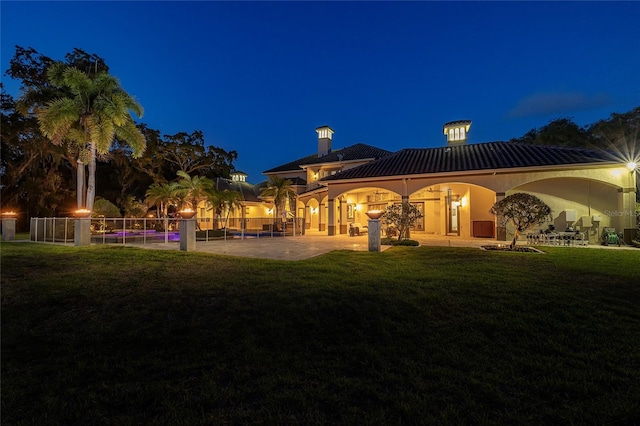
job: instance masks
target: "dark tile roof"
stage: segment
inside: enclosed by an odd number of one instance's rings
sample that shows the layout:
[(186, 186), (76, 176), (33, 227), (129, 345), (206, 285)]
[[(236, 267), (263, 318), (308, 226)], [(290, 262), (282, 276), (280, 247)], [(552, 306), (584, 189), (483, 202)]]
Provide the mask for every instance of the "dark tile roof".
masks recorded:
[(299, 171), (301, 165), (308, 165), (344, 161), (362, 160), (371, 158), (378, 159), (392, 154), (392, 152), (374, 147), (366, 144), (359, 143), (354, 145), (340, 149), (334, 150), (325, 156), (319, 157), (315, 154), (310, 155), (268, 170), (262, 173), (272, 173), (290, 171)]
[(242, 200), (245, 201), (259, 202), (262, 200), (258, 198), (260, 191), (258, 185), (254, 185), (248, 182), (244, 182), (234, 181), (230, 179), (220, 178), (215, 179), (215, 186), (218, 191), (222, 191), (226, 190), (239, 192), (242, 196)]
[(492, 142), (488, 143), (460, 145), (436, 148), (414, 149), (404, 149), (391, 155), (370, 163), (321, 179), (321, 181), (329, 181), (388, 176), (396, 176), (434, 173), (502, 169), (525, 167), (532, 167), (611, 162), (611, 156), (605, 152), (576, 148), (557, 147), (520, 143)]

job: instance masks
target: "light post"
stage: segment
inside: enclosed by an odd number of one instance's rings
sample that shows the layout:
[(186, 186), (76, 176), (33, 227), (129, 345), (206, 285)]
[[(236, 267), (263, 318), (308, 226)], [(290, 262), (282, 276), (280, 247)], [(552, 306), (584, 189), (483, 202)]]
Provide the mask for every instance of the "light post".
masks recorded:
[(91, 211), (87, 209), (79, 209), (74, 212), (75, 219), (74, 222), (74, 246), (86, 246), (90, 245), (91, 241)]
[(385, 212), (381, 210), (371, 210), (365, 213), (369, 217), (368, 224), (368, 251), (373, 252), (381, 252), (381, 231), (380, 218)]
[(196, 235), (195, 231), (196, 227), (196, 220), (193, 219), (196, 213), (194, 210), (186, 209), (180, 212), (180, 227), (179, 231), (180, 235), (180, 251), (195, 251), (196, 247)]
[(6, 212), (2, 212), (2, 241), (11, 241), (15, 240), (16, 228), (17, 217), (17, 213), (12, 211), (8, 211)]

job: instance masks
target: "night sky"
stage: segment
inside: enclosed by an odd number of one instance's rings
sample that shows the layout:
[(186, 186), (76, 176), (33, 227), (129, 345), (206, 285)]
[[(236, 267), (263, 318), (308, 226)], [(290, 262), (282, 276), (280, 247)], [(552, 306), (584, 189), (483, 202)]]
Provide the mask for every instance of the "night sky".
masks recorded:
[[(569, 117), (582, 126), (640, 105), (640, 2), (282, 2), (1, 2), (1, 66), (4, 73), (17, 45), (31, 47), (57, 60), (76, 47), (103, 57), (124, 88), (146, 108), (142, 121), (166, 134), (203, 130), (207, 143), (240, 153), (235, 167), (249, 174), (252, 184), (265, 180), (260, 172), (317, 151), (316, 127), (327, 124), (335, 130), (333, 149), (361, 142), (393, 151), (403, 148), (434, 147), (447, 143), (441, 127), (447, 121), (472, 119), (469, 143), (503, 140), (517, 137), (556, 118)], [(2, 81), (10, 95), (18, 96), (18, 85), (3, 74)]]

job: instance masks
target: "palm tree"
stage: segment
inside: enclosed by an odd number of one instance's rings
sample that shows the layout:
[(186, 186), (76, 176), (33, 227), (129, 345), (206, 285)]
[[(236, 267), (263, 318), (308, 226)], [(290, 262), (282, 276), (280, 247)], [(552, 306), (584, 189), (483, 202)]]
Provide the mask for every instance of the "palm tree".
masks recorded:
[(223, 206), (226, 210), (225, 225), (226, 229), (231, 210), (240, 209), (244, 207), (241, 193), (237, 191), (223, 190), (220, 199)]
[(214, 210), (216, 218), (220, 218), (224, 211), (226, 210), (226, 216), (224, 222), (224, 227), (226, 228), (231, 211), (235, 209), (243, 207), (242, 198), (242, 194), (237, 191), (226, 190), (220, 191), (212, 187), (206, 194), (206, 198), (211, 207), (210, 210)]
[(277, 176), (270, 176), (266, 188), (262, 189), (260, 193), (261, 197), (271, 198), (273, 200), (275, 208), (274, 221), (279, 218), (280, 212), (286, 211), (286, 204), (288, 200), (291, 205), (293, 199), (297, 198), (297, 193), (292, 187), (292, 181), (288, 179), (280, 177), (276, 175)]
[(214, 184), (212, 180), (206, 177), (196, 176), (192, 177), (182, 171), (178, 171), (177, 174), (180, 178), (175, 185), (178, 196), (183, 195), (194, 211), (197, 209), (199, 203), (207, 198), (208, 192), (212, 190), (214, 186)]
[[(90, 78), (87, 74), (77, 69), (59, 63), (53, 65), (49, 71), (48, 78), (52, 84), (67, 89), (70, 95), (54, 99), (37, 112), (40, 131), (54, 143), (59, 145), (65, 142), (79, 148), (77, 182), (77, 193), (78, 207), (92, 210), (95, 198), (96, 155), (108, 153), (116, 137), (120, 143), (125, 142), (131, 147), (133, 156), (138, 157), (143, 153), (146, 146), (145, 138), (136, 126), (130, 111), (141, 117), (144, 110), (132, 96), (125, 92), (116, 78), (105, 72), (98, 73), (94, 78)], [(84, 165), (88, 163), (88, 180), (85, 196), (84, 189)]]
[(153, 183), (145, 193), (147, 203), (155, 205), (160, 208), (161, 217), (168, 217), (168, 207), (171, 203), (176, 201), (176, 188), (175, 184), (161, 183), (163, 184)]

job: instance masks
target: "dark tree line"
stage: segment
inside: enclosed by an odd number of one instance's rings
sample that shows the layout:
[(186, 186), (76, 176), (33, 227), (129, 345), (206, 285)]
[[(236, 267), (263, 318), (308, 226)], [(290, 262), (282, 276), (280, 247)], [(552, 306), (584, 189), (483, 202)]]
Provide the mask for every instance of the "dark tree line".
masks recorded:
[(629, 111), (624, 113), (614, 113), (608, 118), (586, 126), (579, 126), (569, 118), (560, 118), (552, 121), (542, 127), (533, 129), (520, 138), (512, 139), (511, 142), (522, 142), (556, 146), (598, 149), (609, 151), (630, 161), (640, 154), (640, 143), (638, 139), (640, 127), (640, 106)]
[[(47, 76), (48, 70), (57, 62), (79, 69), (91, 77), (101, 72), (108, 72), (108, 65), (101, 57), (76, 48), (61, 61), (57, 61), (32, 49), (18, 46), (5, 75), (20, 83), (21, 95), (19, 99), (14, 99), (1, 87), (0, 108), (1, 117), (0, 130), (0, 198), (2, 205), (19, 211), (22, 217), (65, 215), (76, 209), (74, 204), (78, 153), (71, 144), (56, 145), (42, 135), (35, 114), (49, 101), (66, 95), (63, 88), (53, 86)], [(142, 122), (136, 125), (146, 138), (146, 150), (140, 158), (133, 158), (130, 148), (116, 139), (109, 153), (99, 158), (96, 174), (96, 194), (118, 205), (124, 212), (126, 203), (133, 199), (144, 199), (146, 191), (152, 183), (163, 183), (175, 180), (178, 170), (211, 178), (228, 177), (234, 169), (233, 163), (237, 158), (237, 152), (206, 145), (204, 134), (197, 130), (191, 133), (181, 132), (174, 135), (162, 135), (160, 131), (149, 127)]]
[[(34, 49), (17, 46), (5, 75), (19, 82), (22, 95), (16, 100), (1, 88), (0, 99), (0, 198), (3, 206), (18, 210), (23, 218), (39, 216), (67, 215), (75, 209), (74, 203), (79, 152), (72, 144), (56, 145), (42, 135), (36, 117), (37, 111), (50, 101), (68, 94), (65, 89), (51, 84), (46, 72), (57, 62), (79, 69), (91, 77), (110, 69), (102, 57), (76, 48), (61, 61), (57, 61), (38, 52)], [(175, 181), (178, 171), (209, 178), (228, 177), (234, 169), (233, 163), (237, 158), (237, 152), (206, 145), (204, 134), (199, 130), (167, 135), (142, 123), (136, 125), (146, 138), (146, 150), (140, 158), (133, 158), (130, 148), (116, 140), (109, 152), (99, 158), (96, 174), (96, 195), (115, 203), (123, 212), (132, 199), (144, 200), (146, 190), (154, 183), (159, 184)], [(639, 155), (638, 132), (640, 125), (640, 106), (628, 112), (613, 114), (608, 118), (581, 128), (569, 118), (557, 119), (540, 128), (533, 129), (511, 142), (524, 142), (548, 145), (605, 149), (614, 152), (622, 158), (632, 159)]]

